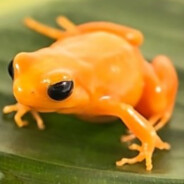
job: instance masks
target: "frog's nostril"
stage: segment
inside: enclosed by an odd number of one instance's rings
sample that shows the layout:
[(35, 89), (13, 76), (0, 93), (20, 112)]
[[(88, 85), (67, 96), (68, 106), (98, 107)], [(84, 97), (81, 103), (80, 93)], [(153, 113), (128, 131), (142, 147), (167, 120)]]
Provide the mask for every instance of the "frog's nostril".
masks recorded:
[(31, 93), (32, 94), (34, 95), (35, 93), (36, 92), (32, 90)]

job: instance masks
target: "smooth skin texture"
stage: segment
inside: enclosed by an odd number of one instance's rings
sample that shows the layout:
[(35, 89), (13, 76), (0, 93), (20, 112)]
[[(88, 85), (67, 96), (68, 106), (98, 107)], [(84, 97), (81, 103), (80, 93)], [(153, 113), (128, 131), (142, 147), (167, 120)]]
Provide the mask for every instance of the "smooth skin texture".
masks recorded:
[[(35, 119), (39, 128), (44, 129), (44, 124), (38, 112), (54, 112), (70, 114), (75, 114), (83, 117), (114, 116), (119, 118), (125, 123), (131, 134), (122, 137), (122, 141), (128, 141), (138, 137), (142, 145), (133, 144), (128, 148), (140, 152), (135, 158), (123, 158), (115, 163), (118, 167), (127, 164), (132, 164), (146, 160), (146, 170), (152, 170), (152, 155), (155, 149), (170, 149), (170, 145), (162, 141), (156, 132), (166, 124), (172, 115), (178, 84), (177, 74), (171, 62), (167, 57), (162, 55), (155, 57), (151, 63), (148, 63), (141, 54), (138, 47), (143, 43), (143, 36), (141, 32), (131, 28), (107, 22), (92, 22), (79, 25), (75, 25), (71, 21), (64, 17), (58, 17), (56, 22), (66, 30), (64, 31), (46, 26), (30, 18), (25, 18), (25, 24), (30, 28), (38, 32), (56, 40), (50, 47), (44, 48), (34, 52), (17, 54), (13, 61), (13, 92), (18, 104), (3, 107), (3, 112), (6, 113), (17, 111), (15, 115), (15, 122), (21, 128), (29, 123), (22, 120), (22, 116), (26, 113), (30, 111)], [(58, 90), (58, 85), (66, 83), (72, 82), (73, 86), (69, 94), (65, 99), (59, 100), (54, 100), (48, 94), (48, 89), (52, 86), (57, 86), (54, 90)]]

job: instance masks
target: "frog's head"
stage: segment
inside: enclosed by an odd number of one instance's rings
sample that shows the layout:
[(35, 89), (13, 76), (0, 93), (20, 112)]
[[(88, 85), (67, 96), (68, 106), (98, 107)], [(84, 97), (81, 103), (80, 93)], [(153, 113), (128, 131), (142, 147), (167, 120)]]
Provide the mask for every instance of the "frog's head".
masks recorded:
[(81, 107), (88, 99), (88, 95), (86, 91), (82, 86), (77, 78), (77, 73), (79, 73), (80, 67), (74, 64), (78, 62), (72, 62), (74, 58), (71, 57), (66, 54), (53, 56), (53, 53), (49, 55), (49, 52), (40, 52), (38, 53), (21, 53), (17, 55), (14, 59), (9, 65), (8, 70), (13, 80), (13, 92), (15, 97), (17, 101), (23, 105), (30, 107), (38, 111), (50, 112), (53, 111), (73, 111), (70, 109), (76, 109)]

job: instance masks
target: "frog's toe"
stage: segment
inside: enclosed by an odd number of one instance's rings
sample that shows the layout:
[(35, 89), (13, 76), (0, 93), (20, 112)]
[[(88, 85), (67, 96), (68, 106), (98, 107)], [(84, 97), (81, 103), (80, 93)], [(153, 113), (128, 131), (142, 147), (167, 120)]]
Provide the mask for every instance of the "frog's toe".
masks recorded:
[(14, 111), (17, 111), (17, 105), (16, 104), (14, 105), (8, 105), (3, 108), (3, 113), (6, 114), (10, 113)]
[(126, 164), (135, 164), (135, 163), (143, 161), (145, 157), (144, 156), (141, 152), (140, 155), (139, 153), (136, 157), (130, 158), (123, 158), (120, 160), (116, 162), (116, 166), (122, 166)]
[(129, 147), (130, 150), (134, 150), (141, 151), (141, 146), (140, 146), (137, 144), (131, 144)]
[(38, 123), (37, 121), (37, 125), (40, 130), (44, 130), (45, 128), (45, 123), (44, 125), (43, 121), (39, 121)]
[(30, 123), (27, 121), (22, 121), (20, 122), (16, 122), (17, 126), (21, 128), (26, 126)]
[(126, 135), (122, 135), (120, 139), (122, 143), (123, 142), (127, 142), (131, 141), (136, 138), (134, 134), (130, 133), (132, 134)]
[(32, 114), (36, 121), (37, 125), (40, 130), (44, 130), (45, 129), (45, 125), (43, 121), (38, 112), (34, 111), (31, 111)]
[(11, 112), (9, 107), (7, 106), (6, 105), (3, 109), (3, 113), (5, 113), (6, 114)]
[(164, 142), (160, 139), (157, 141), (156, 148), (163, 150), (166, 149), (164, 150), (169, 150), (171, 147), (169, 143), (165, 142)]

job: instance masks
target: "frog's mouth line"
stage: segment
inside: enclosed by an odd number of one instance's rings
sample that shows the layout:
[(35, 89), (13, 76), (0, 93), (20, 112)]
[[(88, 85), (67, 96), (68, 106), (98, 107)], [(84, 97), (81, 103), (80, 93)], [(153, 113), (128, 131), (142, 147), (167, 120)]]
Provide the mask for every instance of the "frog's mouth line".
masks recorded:
[(71, 111), (73, 109), (74, 111), (75, 107), (74, 106), (72, 107), (68, 107), (60, 108), (62, 107), (58, 108), (52, 108), (54, 109), (42, 107), (37, 106), (37, 107), (28, 106), (31, 110), (38, 111), (36, 112), (46, 113), (51, 112), (49, 113), (54, 112), (59, 112), (68, 113), (66, 112), (70, 113), (67, 111)]

